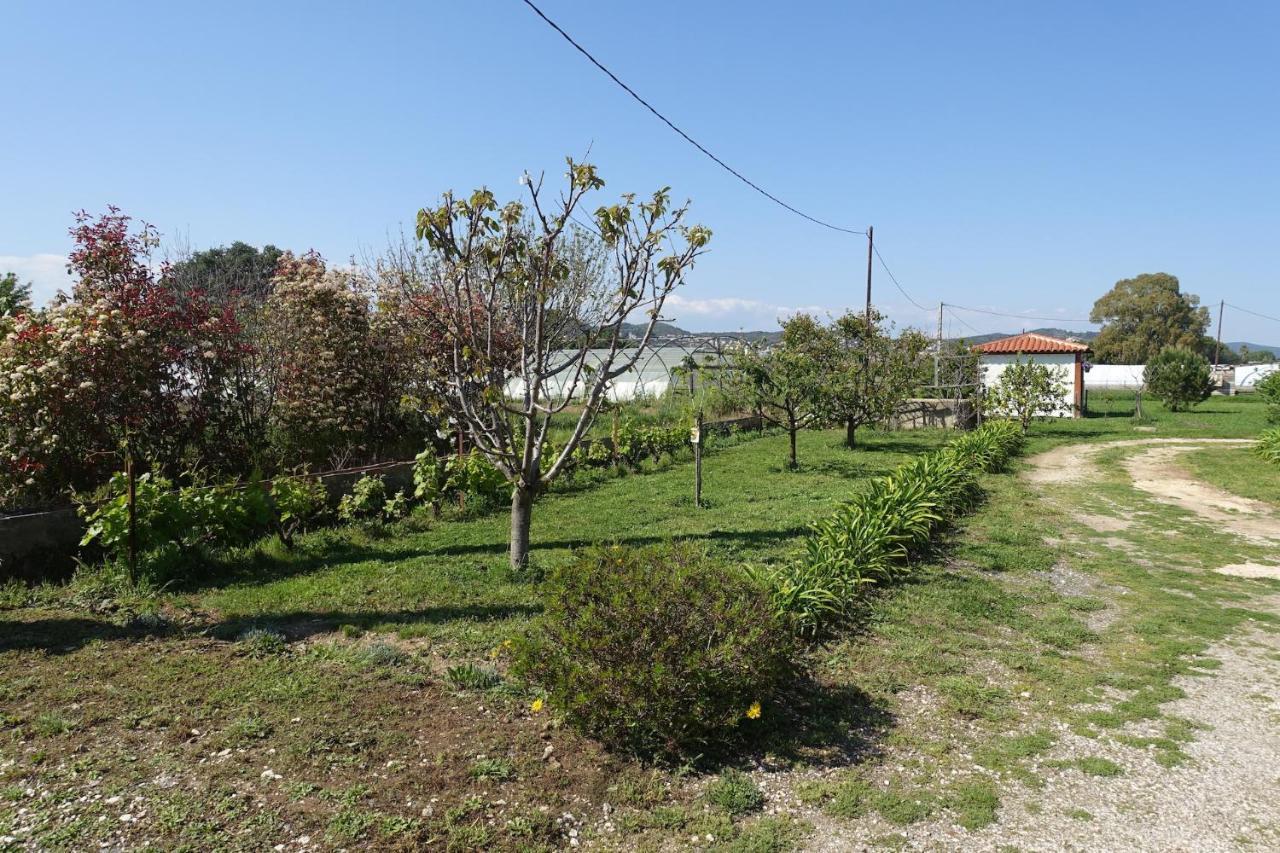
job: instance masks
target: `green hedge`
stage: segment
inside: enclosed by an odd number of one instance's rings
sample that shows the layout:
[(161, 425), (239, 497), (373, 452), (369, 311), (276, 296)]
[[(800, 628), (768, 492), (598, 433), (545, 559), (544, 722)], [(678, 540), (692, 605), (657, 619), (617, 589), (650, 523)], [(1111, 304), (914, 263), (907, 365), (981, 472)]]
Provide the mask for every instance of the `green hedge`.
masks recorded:
[(887, 583), (911, 570), (909, 557), (928, 546), (938, 528), (972, 508), (979, 495), (976, 477), (981, 472), (999, 470), (1021, 447), (1023, 437), (1016, 423), (994, 420), (937, 451), (916, 457), (900, 466), (893, 474), (872, 480), (865, 490), (829, 517), (812, 524), (805, 555), (792, 563), (756, 572), (773, 588), (776, 613), (791, 620), (801, 634), (816, 635), (844, 619), (872, 585)]

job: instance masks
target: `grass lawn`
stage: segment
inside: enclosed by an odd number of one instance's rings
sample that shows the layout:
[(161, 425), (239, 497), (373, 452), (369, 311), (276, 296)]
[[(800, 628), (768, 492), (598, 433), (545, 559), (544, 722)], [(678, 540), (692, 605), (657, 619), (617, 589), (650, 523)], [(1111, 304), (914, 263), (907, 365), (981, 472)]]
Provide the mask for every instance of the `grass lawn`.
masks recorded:
[[(501, 512), (478, 518), (320, 531), (305, 535), (292, 553), (269, 543), (227, 554), (219, 581), (169, 588), (158, 597), (160, 618), (85, 581), (0, 611), (0, 835), (32, 847), (145, 846), (168, 849), (311, 847), (556, 848), (572, 837), (640, 847), (679, 844), (697, 834), (701, 846), (744, 851), (784, 850), (806, 831), (803, 820), (720, 805), (755, 801), (738, 776), (708, 789), (701, 769), (651, 767), (606, 752), (530, 708), (531, 693), (505, 678), (501, 645), (539, 612), (536, 578), (506, 569), (506, 516)], [(1012, 472), (984, 477), (988, 498), (914, 579), (872, 600), (865, 631), (814, 651), (817, 689), (776, 714), (774, 734), (751, 759), (796, 777), (795, 794), (840, 821), (875, 821), (885, 839), (914, 822), (942, 816), (971, 831), (991, 822), (1001, 804), (996, 782), (1039, 783), (1064, 728), (1100, 738), (1133, 718), (1159, 721), (1162, 734), (1139, 746), (1173, 764), (1194, 732), (1186, 721), (1161, 720), (1158, 706), (1195, 655), (1249, 617), (1250, 581), (1193, 576), (1195, 564), (1230, 548), (1221, 538), (1127, 533), (1152, 565), (1140, 565), (1079, 527), (1066, 507), (1036, 507), (1027, 485)], [(705, 510), (692, 504), (692, 466), (682, 461), (648, 473), (574, 486), (540, 500), (533, 515), (534, 569), (546, 569), (587, 543), (689, 538), (727, 559), (758, 564), (785, 559), (802, 547), (804, 530), (872, 476), (946, 439), (942, 432), (868, 433), (861, 451), (843, 450), (839, 430), (801, 434), (799, 472), (784, 472), (786, 437), (773, 435), (718, 451), (705, 460)], [(1071, 441), (1183, 435), (1251, 437), (1263, 428), (1263, 406), (1243, 397), (1211, 399), (1194, 412), (1171, 414), (1147, 400), (1145, 423), (1121, 415), (1036, 425), (1028, 452)], [(1117, 460), (1104, 453), (1093, 496), (1132, 505)], [(1054, 582), (1064, 559), (1093, 580), (1075, 589)], [(1121, 771), (1100, 756), (1070, 766), (1102, 778)], [(1177, 511), (1143, 501), (1136, 508), (1177, 525)], [(1123, 607), (1110, 593), (1124, 587)]]
[(1263, 464), (1252, 447), (1221, 447), (1200, 449), (1184, 455), (1185, 462), (1195, 476), (1234, 494), (1264, 502), (1280, 508), (1280, 466)]

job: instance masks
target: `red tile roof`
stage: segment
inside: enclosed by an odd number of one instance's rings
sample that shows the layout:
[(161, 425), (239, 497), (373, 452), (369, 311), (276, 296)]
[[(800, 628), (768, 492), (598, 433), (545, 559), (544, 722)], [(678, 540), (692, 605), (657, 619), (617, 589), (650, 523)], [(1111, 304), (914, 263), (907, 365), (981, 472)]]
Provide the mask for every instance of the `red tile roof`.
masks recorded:
[(974, 346), (974, 351), (984, 354), (1065, 354), (1091, 351), (1089, 346), (1084, 343), (1060, 339), (1033, 333), (1024, 333), (1010, 337), (996, 340)]

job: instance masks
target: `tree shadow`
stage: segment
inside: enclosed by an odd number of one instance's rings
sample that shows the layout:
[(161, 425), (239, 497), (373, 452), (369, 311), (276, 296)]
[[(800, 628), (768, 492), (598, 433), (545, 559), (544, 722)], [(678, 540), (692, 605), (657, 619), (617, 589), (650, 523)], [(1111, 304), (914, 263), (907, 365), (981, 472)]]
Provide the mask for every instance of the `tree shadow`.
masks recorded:
[(447, 605), (417, 609), (354, 611), (293, 611), (261, 614), (182, 626), (162, 622), (121, 625), (107, 620), (84, 617), (64, 617), (29, 620), (0, 620), (0, 653), (11, 651), (43, 651), (49, 654), (66, 654), (98, 641), (128, 642), (157, 637), (187, 637), (208, 635), (225, 640), (236, 640), (248, 629), (258, 628), (277, 631), (291, 641), (301, 640), (349, 625), (366, 630), (382, 625), (444, 624), (456, 621), (498, 621), (515, 617), (532, 617), (542, 612), (538, 604), (511, 604), (507, 605)]
[(534, 604), (511, 604), (507, 605), (450, 605), (427, 607), (419, 609), (355, 611), (293, 611), (259, 614), (222, 620), (207, 628), (210, 634), (221, 639), (234, 640), (250, 629), (264, 629), (278, 632), (292, 642), (331, 632), (349, 625), (366, 631), (382, 625), (439, 625), (457, 621), (499, 621), (515, 617), (531, 617), (542, 613), (542, 606)]
[[(239, 555), (239, 562), (215, 557), (167, 584), (169, 592), (192, 593), (233, 584), (243, 586), (259, 586), (348, 563), (380, 561), (386, 563), (425, 558), (477, 557), (504, 558), (510, 545), (502, 532), (495, 531), (495, 538), (485, 541), (456, 544), (405, 548), (377, 543), (359, 543), (346, 540), (326, 541), (314, 553), (287, 552), (282, 556), (256, 550), (249, 559)], [(736, 548), (760, 546), (801, 536), (807, 531), (807, 526), (794, 526), (779, 530), (731, 531), (718, 530), (705, 533), (679, 536), (661, 535), (627, 536), (598, 539), (587, 538), (535, 539), (530, 549), (534, 558), (554, 551), (583, 549), (602, 542), (636, 547), (664, 543), (673, 540), (725, 544)], [(388, 543), (401, 541), (388, 537)]]
[(41, 650), (49, 654), (67, 654), (96, 641), (134, 640), (155, 634), (155, 630), (141, 630), (121, 626), (109, 621), (84, 617), (64, 617), (29, 620), (0, 620), (0, 652)]

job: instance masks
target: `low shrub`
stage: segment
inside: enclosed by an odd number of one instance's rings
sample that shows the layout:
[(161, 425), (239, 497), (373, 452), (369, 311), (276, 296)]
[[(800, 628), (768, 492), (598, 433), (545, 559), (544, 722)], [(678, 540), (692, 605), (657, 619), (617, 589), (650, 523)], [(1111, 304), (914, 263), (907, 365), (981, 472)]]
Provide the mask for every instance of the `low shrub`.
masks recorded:
[(1262, 458), (1274, 464), (1280, 465), (1280, 427), (1263, 432), (1259, 437), (1256, 449)]
[(788, 618), (802, 634), (817, 635), (845, 617), (872, 585), (883, 584), (908, 571), (908, 557), (927, 547), (938, 528), (972, 507), (978, 496), (976, 473), (1001, 468), (1024, 440), (1018, 423), (993, 420), (942, 449), (907, 461), (890, 475), (872, 480), (866, 489), (827, 518), (813, 523), (802, 559), (753, 572), (771, 587), (776, 614)]
[[(264, 487), (260, 483), (205, 485), (199, 483), (176, 489), (168, 479), (145, 472), (135, 479), (136, 540), (139, 552), (170, 546), (183, 550), (199, 545), (243, 542), (269, 527), (275, 517), (271, 502)], [(86, 521), (86, 531), (81, 541), (81, 547), (96, 543), (111, 557), (118, 557), (127, 550), (129, 535), (129, 509), (127, 477), (122, 473), (114, 474), (96, 499), (79, 497), (79, 511)]]
[(347, 522), (366, 521), (380, 518), (387, 502), (386, 486), (381, 476), (365, 475), (355, 482), (350, 493), (343, 495), (339, 503), (337, 514), (340, 520)]
[(277, 532), (283, 542), (291, 547), (295, 534), (325, 514), (328, 498), (327, 491), (318, 478), (300, 476), (279, 478), (272, 482), (271, 499), (275, 509)]
[(673, 757), (693, 755), (741, 736), (774, 697), (797, 674), (790, 629), (774, 612), (769, 592), (738, 569), (713, 560), (689, 545), (678, 544), (636, 549), (619, 546), (593, 548), (552, 573), (546, 584), (545, 612), (529, 633), (515, 645), (515, 673), (543, 687), (551, 709), (612, 747), (641, 754)]
[(1265, 402), (1267, 407), (1267, 420), (1271, 423), (1280, 423), (1280, 371), (1276, 371), (1269, 374), (1254, 385), (1255, 390)]
[(496, 507), (510, 498), (511, 487), (503, 474), (480, 452), (473, 450), (461, 456), (438, 457), (434, 448), (429, 447), (416, 457), (413, 471), (415, 499), (427, 502), (438, 512), (444, 502), (462, 496), (469, 505), (477, 505), (482, 509)]

